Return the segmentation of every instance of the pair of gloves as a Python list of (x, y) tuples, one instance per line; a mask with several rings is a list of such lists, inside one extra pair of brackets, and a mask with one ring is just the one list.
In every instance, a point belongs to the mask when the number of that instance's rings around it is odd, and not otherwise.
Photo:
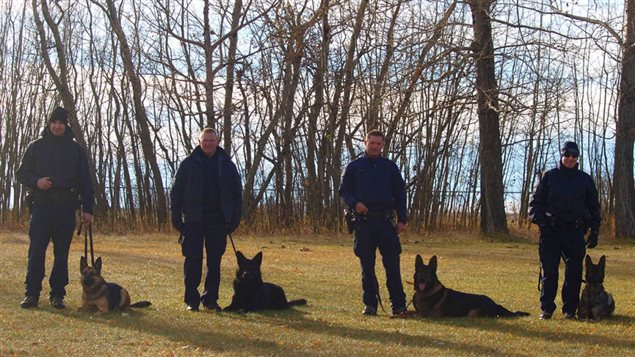
[[(598, 243), (599, 231), (595, 230), (592, 230), (586, 240), (586, 244), (587, 248), (592, 249), (596, 247)], [(540, 225), (539, 225), (541, 236), (545, 237), (549, 237), (554, 235), (554, 233), (550, 225), (549, 225), (545, 223)]]

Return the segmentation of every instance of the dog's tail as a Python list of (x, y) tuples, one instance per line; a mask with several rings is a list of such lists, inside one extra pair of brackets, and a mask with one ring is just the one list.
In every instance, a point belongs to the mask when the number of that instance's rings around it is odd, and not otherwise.
[(297, 300), (292, 300), (288, 302), (288, 305), (291, 306), (296, 306), (305, 305), (307, 304), (307, 300), (305, 299), (295, 299)]
[(151, 306), (153, 304), (149, 301), (138, 301), (140, 302), (136, 302), (130, 305), (131, 308), (143, 308)]
[(522, 311), (515, 311), (514, 313), (513, 311), (513, 316), (519, 317), (526, 316), (530, 316), (530, 313)]

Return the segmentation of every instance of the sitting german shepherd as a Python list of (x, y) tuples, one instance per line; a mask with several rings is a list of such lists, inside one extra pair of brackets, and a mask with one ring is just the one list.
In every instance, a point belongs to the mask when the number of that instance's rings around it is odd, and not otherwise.
[(599, 259), (598, 264), (593, 264), (591, 257), (588, 254), (585, 259), (586, 272), (585, 276), (586, 284), (582, 292), (578, 312), (578, 319), (583, 320), (593, 320), (598, 321), (611, 315), (615, 309), (615, 302), (612, 295), (606, 291), (603, 285), (606, 261), (604, 255)]
[(115, 309), (118, 309), (125, 313), (129, 312), (130, 308), (140, 308), (152, 305), (149, 301), (142, 301), (131, 304), (130, 296), (127, 290), (117, 284), (106, 282), (101, 275), (102, 262), (101, 257), (98, 257), (94, 264), (94, 268), (88, 265), (86, 257), (82, 256), (80, 260), (81, 282), (83, 291), (82, 298), (82, 306), (78, 309), (82, 311), (92, 312), (97, 311), (100, 315)]
[(238, 311), (247, 312), (271, 309), (277, 310), (286, 309), (294, 305), (304, 305), (308, 302), (304, 299), (288, 301), (283, 290), (280, 286), (270, 283), (263, 282), (261, 273), (262, 253), (261, 251), (251, 260), (247, 258), (239, 251), (236, 254), (238, 263), (238, 267), (235, 280), (233, 282), (234, 293), (230, 305), (224, 308), (224, 311)]
[(421, 256), (417, 254), (415, 264), (414, 285), (415, 293), (413, 299), (414, 306), (418, 315), (425, 317), (499, 317), (528, 316), (529, 313), (519, 311), (513, 312), (496, 303), (490, 298), (484, 295), (478, 295), (461, 292), (446, 288), (437, 278), (437, 257), (433, 256), (427, 265), (424, 264)]

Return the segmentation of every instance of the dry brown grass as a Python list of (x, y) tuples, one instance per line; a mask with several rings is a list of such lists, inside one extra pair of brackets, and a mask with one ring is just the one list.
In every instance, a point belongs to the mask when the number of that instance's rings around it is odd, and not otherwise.
[[(487, 241), (461, 233), (436, 233), (430, 236), (406, 235), (403, 240), (402, 271), (407, 295), (412, 296), (411, 282), (415, 255), (420, 252), (427, 260), (433, 253), (439, 257), (439, 276), (446, 285), (460, 290), (487, 294), (510, 309), (529, 311), (533, 316), (514, 319), (441, 319), (413, 320), (391, 319), (382, 313), (376, 318), (366, 318), (359, 313), (362, 309), (358, 263), (352, 252), (350, 236), (257, 237), (235, 236), (236, 245), (249, 257), (262, 250), (264, 254), (263, 272), (265, 279), (283, 285), (289, 298), (306, 298), (310, 304), (286, 311), (242, 314), (202, 312), (187, 313), (182, 302), (182, 258), (174, 235), (95, 235), (95, 252), (104, 258), (104, 277), (128, 288), (133, 301), (147, 299), (153, 302), (153, 307), (134, 311), (128, 317), (115, 313), (98, 316), (73, 311), (80, 304), (79, 259), (83, 251), (83, 241), (75, 240), (70, 257), (71, 277), (67, 299), (68, 310), (58, 311), (51, 308), (41, 299), (40, 309), (24, 310), (18, 306), (22, 297), (28, 239), (24, 232), (0, 232), (0, 239), (0, 355), (206, 355), (431, 355), (632, 355), (635, 351), (635, 294), (632, 281), (635, 271), (635, 247), (631, 244), (603, 243), (590, 253), (596, 258), (605, 253), (608, 259), (606, 287), (617, 299), (616, 317), (597, 323), (564, 321), (557, 315), (550, 321), (538, 321), (537, 250), (534, 242), (520, 239)], [(235, 260), (230, 245), (223, 261), (220, 303), (224, 307), (230, 300)], [(383, 297), (387, 300), (382, 269), (378, 268)], [(45, 278), (43, 297), (49, 292)]]

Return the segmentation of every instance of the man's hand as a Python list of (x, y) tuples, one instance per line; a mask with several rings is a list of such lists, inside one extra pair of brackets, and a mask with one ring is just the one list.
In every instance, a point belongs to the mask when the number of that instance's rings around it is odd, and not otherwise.
[(397, 234), (399, 234), (403, 232), (405, 232), (407, 226), (406, 223), (401, 222), (397, 222), (396, 228)]
[(358, 202), (355, 206), (355, 210), (357, 213), (364, 214), (368, 213), (368, 209), (362, 202)]
[(586, 246), (590, 249), (592, 249), (596, 247), (598, 243), (598, 240), (599, 232), (595, 231), (592, 231), (589, 235), (586, 242), (587, 243)]
[(52, 187), (53, 183), (50, 177), (43, 177), (37, 180), (37, 187), (41, 190), (46, 191), (50, 189)]
[(94, 218), (92, 214), (88, 213), (83, 213), (82, 217), (83, 219), (83, 223), (88, 224), (92, 224), (94, 220)]

